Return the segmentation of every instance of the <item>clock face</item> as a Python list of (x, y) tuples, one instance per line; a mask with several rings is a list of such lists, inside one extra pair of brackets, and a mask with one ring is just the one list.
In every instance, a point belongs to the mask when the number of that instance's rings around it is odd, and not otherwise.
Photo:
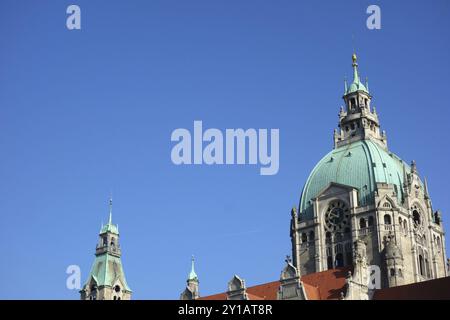
[(343, 232), (346, 227), (350, 227), (350, 212), (346, 204), (342, 201), (338, 200), (330, 203), (330, 204), (325, 213), (325, 226), (327, 230), (332, 231), (338, 231)]

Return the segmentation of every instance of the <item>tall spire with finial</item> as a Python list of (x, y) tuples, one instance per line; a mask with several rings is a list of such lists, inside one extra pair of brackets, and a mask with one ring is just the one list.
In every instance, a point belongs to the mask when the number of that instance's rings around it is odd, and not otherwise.
[(195, 262), (194, 255), (192, 255), (191, 260), (191, 270), (189, 274), (188, 281), (193, 280), (198, 281), (198, 277), (195, 271)]
[(112, 196), (111, 194), (109, 201), (109, 220), (108, 224), (111, 225), (112, 223)]
[(352, 64), (354, 72), (354, 76), (353, 83), (360, 83), (360, 81), (358, 71), (358, 66), (356, 53), (353, 53), (352, 58)]

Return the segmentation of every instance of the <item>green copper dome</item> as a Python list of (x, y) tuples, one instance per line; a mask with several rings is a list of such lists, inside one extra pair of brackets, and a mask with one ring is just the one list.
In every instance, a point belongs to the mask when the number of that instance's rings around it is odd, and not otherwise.
[(359, 205), (362, 206), (374, 203), (374, 191), (376, 191), (376, 183), (379, 182), (394, 184), (399, 202), (401, 202), (403, 195), (403, 187), (404, 170), (409, 170), (409, 167), (397, 156), (370, 140), (361, 140), (335, 149), (326, 155), (315, 167), (312, 171), (303, 189), (300, 201), (299, 212), (301, 217), (308, 219), (313, 217), (312, 199), (315, 197), (332, 182), (346, 185), (354, 187), (358, 190)]
[(368, 93), (368, 91), (364, 85), (359, 81), (355, 82), (353, 82), (349, 87), (346, 93), (347, 94), (352, 93), (358, 91), (363, 91), (367, 93)]

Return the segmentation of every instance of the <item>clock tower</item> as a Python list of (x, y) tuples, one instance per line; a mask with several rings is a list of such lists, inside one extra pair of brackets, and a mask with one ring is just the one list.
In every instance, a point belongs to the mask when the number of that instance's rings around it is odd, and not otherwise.
[[(381, 275), (381, 287), (390, 287), (443, 277), (447, 275), (444, 233), (441, 212), (433, 210), (426, 180), (420, 178), (415, 161), (408, 164), (388, 149), (386, 134), (380, 130), (380, 122), (370, 94), (367, 81), (364, 85), (360, 79), (356, 54), (352, 54), (353, 81), (349, 86), (345, 80), (343, 100), (346, 106), (340, 108), (338, 130), (334, 130), (334, 148), (317, 163), (303, 187), (298, 208), (292, 209), (290, 234), (292, 243), (293, 264), (301, 275), (342, 267), (356, 268), (358, 264), (359, 269), (371, 266), (379, 267)], [(356, 263), (355, 257), (362, 257)]]
[(81, 300), (130, 300), (132, 292), (127, 283), (123, 269), (121, 258), (121, 249), (119, 241), (119, 226), (112, 223), (112, 199), (110, 199), (109, 204), (110, 209), (109, 214), (109, 219), (107, 224), (102, 226), (99, 233), (99, 237), (95, 252), (95, 259), (88, 277), (87, 281), (80, 292)]

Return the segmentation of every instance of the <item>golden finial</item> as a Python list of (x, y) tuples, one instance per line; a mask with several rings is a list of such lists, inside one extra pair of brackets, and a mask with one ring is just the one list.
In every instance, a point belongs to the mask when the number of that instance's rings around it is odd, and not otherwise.
[(353, 53), (352, 58), (353, 63), (355, 64), (357, 62), (357, 58), (356, 53)]

